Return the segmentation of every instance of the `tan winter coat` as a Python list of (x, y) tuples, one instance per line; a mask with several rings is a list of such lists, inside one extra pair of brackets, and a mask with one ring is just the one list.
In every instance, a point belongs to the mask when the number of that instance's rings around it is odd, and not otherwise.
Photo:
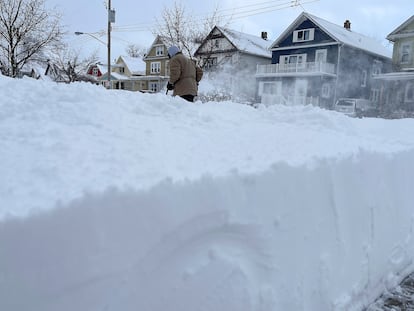
[(202, 69), (196, 65), (194, 61), (188, 58), (180, 52), (171, 58), (170, 63), (170, 77), (169, 82), (174, 85), (174, 89), (173, 96), (178, 95), (179, 96), (186, 95), (190, 95), (197, 96), (198, 90), (198, 83), (201, 79), (203, 75)]

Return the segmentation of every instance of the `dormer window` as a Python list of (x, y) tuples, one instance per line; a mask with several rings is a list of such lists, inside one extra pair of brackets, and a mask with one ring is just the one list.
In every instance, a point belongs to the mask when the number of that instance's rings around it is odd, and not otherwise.
[(293, 42), (300, 42), (313, 41), (314, 39), (314, 33), (315, 29), (314, 28), (310, 28), (310, 29), (297, 30), (293, 32)]

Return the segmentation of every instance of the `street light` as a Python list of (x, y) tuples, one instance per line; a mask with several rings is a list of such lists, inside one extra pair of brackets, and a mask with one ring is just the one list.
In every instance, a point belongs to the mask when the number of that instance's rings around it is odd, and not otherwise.
[(87, 35), (92, 37), (93, 38), (106, 46), (107, 44), (107, 43), (103, 41), (91, 33), (88, 33), (76, 31), (74, 34), (77, 35)]
[(79, 32), (79, 31), (75, 32), (75, 35), (81, 35), (85, 34), (88, 35), (107, 46), (107, 54), (108, 70), (107, 74), (108, 84), (108, 88), (111, 88), (111, 23), (115, 23), (115, 10), (111, 10), (111, 0), (108, 0), (108, 28), (107, 35), (108, 33), (107, 43), (106, 43), (94, 35), (90, 33)]

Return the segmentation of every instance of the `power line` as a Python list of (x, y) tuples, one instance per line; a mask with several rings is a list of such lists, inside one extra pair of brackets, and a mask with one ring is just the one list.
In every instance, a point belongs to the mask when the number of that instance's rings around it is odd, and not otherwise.
[[(218, 10), (215, 12), (220, 18), (231, 17), (231, 19), (239, 19), (255, 15), (263, 14), (293, 7), (300, 6), (303, 10), (303, 5), (306, 4), (319, 1), (320, 0), (305, 0), (305, 2), (298, 0), (275, 0), (271, 1), (268, 1), (252, 4), (241, 6), (234, 8), (230, 8)], [(122, 26), (114, 26), (112, 31), (119, 32), (134, 32), (147, 31), (154, 27), (155, 23), (143, 22), (135, 24)], [(202, 16), (201, 19), (206, 20), (209, 18), (204, 14), (198, 14), (197, 16)], [(212, 12), (209, 14), (213, 14)]]

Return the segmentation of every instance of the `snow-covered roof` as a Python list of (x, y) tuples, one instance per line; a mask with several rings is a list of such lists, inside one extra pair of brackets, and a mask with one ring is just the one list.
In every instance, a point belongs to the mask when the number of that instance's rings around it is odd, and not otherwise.
[(414, 30), (412, 29), (404, 29), (411, 24), (414, 24), (414, 15), (407, 20), (399, 26), (387, 36), (387, 39), (391, 41), (395, 41), (395, 39), (406, 36), (414, 36)]
[(141, 58), (126, 56), (120, 56), (124, 62), (125, 64), (133, 75), (145, 75), (146, 69), (146, 64)]
[(262, 38), (262, 37), (240, 32), (226, 28), (218, 27), (217, 27), (227, 38), (237, 49), (246, 53), (266, 57), (271, 58), (271, 53), (269, 49), (271, 42)]
[(320, 27), (321, 29), (335, 40), (346, 45), (354, 47), (364, 51), (384, 57), (390, 58), (393, 52), (384, 46), (379, 41), (375, 39), (353, 31), (352, 30), (348, 30), (342, 26), (333, 23), (308, 13), (303, 12), (282, 34), (272, 45), (274, 48), (289, 32), (293, 31), (295, 27), (304, 20), (307, 19), (311, 20), (314, 24)]

